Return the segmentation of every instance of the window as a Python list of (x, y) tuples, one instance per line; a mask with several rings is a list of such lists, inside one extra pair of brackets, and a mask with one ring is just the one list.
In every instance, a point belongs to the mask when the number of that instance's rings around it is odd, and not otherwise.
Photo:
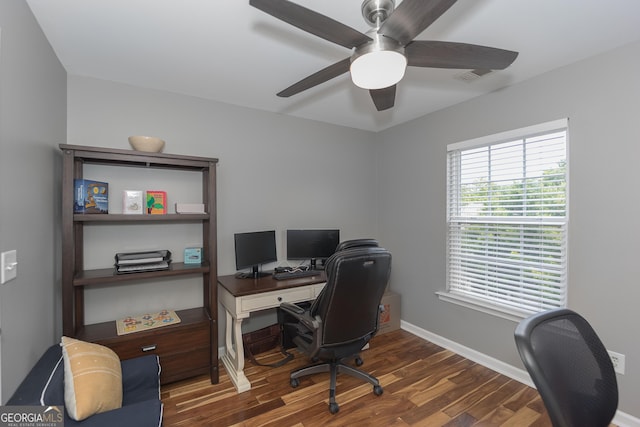
[(505, 133), (449, 145), (448, 150), (447, 205), (448, 247), (447, 292), (438, 293), (441, 298), (514, 319), (536, 312), (566, 305), (567, 261), (567, 228), (568, 224), (567, 203), (567, 120), (560, 120)]

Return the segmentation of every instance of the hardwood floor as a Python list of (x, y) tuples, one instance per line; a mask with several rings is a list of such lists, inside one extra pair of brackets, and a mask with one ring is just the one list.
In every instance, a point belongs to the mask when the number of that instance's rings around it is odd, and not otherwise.
[[(321, 426), (483, 426), (543, 427), (551, 424), (537, 391), (402, 330), (376, 336), (371, 342), (371, 348), (362, 353), (364, 364), (361, 369), (376, 375), (384, 389), (382, 396), (375, 396), (370, 385), (346, 375), (339, 375), (336, 399), (340, 406), (339, 412), (333, 416), (328, 409), (328, 374), (319, 374), (301, 379), (300, 386), (294, 389), (289, 385), (289, 372), (293, 369), (308, 364), (308, 360), (296, 351), (294, 360), (279, 368), (259, 367), (246, 360), (245, 372), (252, 384), (252, 390), (237, 394), (221, 364), (221, 384), (211, 385), (207, 375), (163, 386), (164, 427), (183, 426), (294, 426), (298, 427)], [(280, 353), (276, 350), (259, 355), (258, 361), (272, 363), (280, 359)]]

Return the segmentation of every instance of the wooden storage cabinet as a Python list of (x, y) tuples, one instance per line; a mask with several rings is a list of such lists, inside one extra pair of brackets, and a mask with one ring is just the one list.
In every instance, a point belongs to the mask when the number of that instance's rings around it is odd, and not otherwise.
[[(154, 330), (120, 336), (116, 338), (96, 339), (95, 342), (109, 347), (116, 352), (121, 359), (128, 359), (152, 353), (159, 356), (162, 369), (161, 374), (161, 383), (167, 383), (179, 379), (202, 374), (208, 372), (209, 362), (209, 346), (210, 322), (202, 322), (196, 320), (199, 316), (195, 308), (193, 314), (186, 310), (180, 311), (181, 324), (168, 326)], [(194, 319), (196, 323), (190, 323), (190, 316)]]
[[(63, 249), (62, 266), (62, 291), (63, 333), (68, 336), (105, 345), (113, 349), (122, 360), (152, 353), (159, 356), (162, 369), (161, 382), (166, 383), (208, 373), (213, 384), (218, 382), (217, 270), (215, 169), (218, 159), (155, 153), (147, 153), (125, 150), (60, 144), (63, 155), (62, 204)], [(85, 163), (106, 165), (199, 171), (202, 175), (202, 196), (206, 214), (127, 215), (121, 214), (73, 214), (73, 179), (83, 177), (83, 167)], [(151, 223), (192, 222), (202, 223), (202, 263), (198, 265), (188, 265), (172, 262), (169, 270), (117, 275), (114, 268), (84, 270), (83, 250), (84, 242), (83, 229), (86, 224), (102, 222), (116, 227), (122, 224), (136, 224), (140, 226)], [(203, 299), (202, 306), (175, 311), (181, 319), (180, 323), (147, 331), (117, 336), (115, 321), (85, 325), (84, 291), (87, 286), (132, 285), (148, 279), (202, 275)]]

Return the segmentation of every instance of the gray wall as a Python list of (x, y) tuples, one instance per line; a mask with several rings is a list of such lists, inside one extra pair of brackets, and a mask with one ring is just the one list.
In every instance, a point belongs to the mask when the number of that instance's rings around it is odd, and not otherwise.
[(66, 74), (24, 1), (0, 0), (0, 204), (0, 251), (17, 249), (19, 267), (17, 279), (0, 286), (2, 402), (7, 400), (25, 375), (46, 348), (56, 341), (55, 319), (59, 318), (59, 252), (60, 194), (59, 190), (60, 168), (57, 144), (66, 140)]
[[(186, 96), (150, 90), (89, 78), (70, 76), (68, 82), (68, 143), (129, 149), (127, 136), (140, 134), (159, 136), (167, 141), (164, 152), (219, 158), (218, 175), (218, 231), (219, 271), (222, 275), (235, 273), (233, 233), (237, 232), (276, 229), (279, 260), (285, 260), (284, 233), (287, 228), (341, 228), (343, 239), (367, 236), (376, 237), (377, 173), (376, 152), (372, 133), (232, 106)], [(165, 281), (158, 292), (158, 283), (114, 289), (92, 289), (87, 292), (87, 322), (92, 323), (151, 309), (180, 308), (201, 304), (201, 292), (197, 280), (193, 283)], [(194, 244), (198, 232), (190, 229), (165, 229), (152, 240), (129, 227), (123, 232), (96, 226), (85, 238), (87, 267), (110, 267), (115, 251), (135, 249), (135, 245), (168, 246), (177, 259), (181, 260), (183, 248)], [(162, 180), (164, 174), (124, 171), (116, 175), (100, 168), (85, 169), (85, 178), (108, 180), (111, 187), (110, 209), (115, 212), (121, 209), (120, 190), (128, 186), (136, 186), (140, 189), (167, 188), (169, 201), (193, 201), (183, 188)], [(260, 318), (252, 318), (246, 325), (250, 330), (261, 325)], [(221, 312), (220, 325), (225, 323)], [(274, 320), (271, 312), (267, 317)]]
[[(0, 125), (0, 250), (19, 249), (19, 278), (0, 288), (3, 400), (7, 399), (43, 350), (59, 337), (59, 186), (60, 166), (58, 142), (128, 149), (127, 135), (152, 133), (167, 140), (166, 152), (218, 157), (219, 270), (223, 274), (234, 272), (232, 233), (266, 228), (278, 230), (279, 257), (284, 258), (283, 231), (290, 227), (340, 227), (344, 238), (376, 236), (395, 254), (391, 288), (402, 294), (402, 320), (515, 366), (522, 367), (513, 345), (514, 323), (437, 300), (435, 292), (445, 287), (445, 152), (449, 143), (564, 117), (570, 118), (570, 174), (569, 305), (592, 321), (608, 348), (627, 355), (627, 375), (620, 376), (621, 410), (638, 417), (640, 343), (635, 338), (633, 328), (640, 321), (635, 305), (640, 293), (636, 284), (639, 227), (634, 215), (640, 208), (636, 162), (640, 149), (638, 115), (640, 60), (640, 44), (634, 44), (376, 134), (286, 117), (193, 98), (81, 77), (67, 77), (23, 1), (0, 0)], [(123, 304), (119, 292), (96, 288), (88, 297), (87, 317), (97, 321), (140, 307), (193, 303), (199, 293), (193, 283), (176, 291), (171, 281), (163, 285), (170, 296), (146, 299), (146, 288), (127, 287), (126, 296), (134, 302)], [(114, 248), (136, 246), (125, 239), (138, 235), (106, 232), (98, 227), (93, 232), (106, 248), (89, 244), (87, 262), (96, 266), (110, 265)], [(158, 176), (124, 172), (111, 178), (116, 188), (157, 183), (171, 189), (175, 183)], [(192, 243), (198, 234), (190, 229), (167, 230), (175, 249)], [(174, 181), (187, 182), (194, 177), (178, 176)], [(609, 222), (607, 218), (614, 208), (618, 214)], [(89, 172), (98, 175), (108, 173), (98, 168)]]
[(513, 341), (514, 322), (497, 318), (439, 300), (434, 293), (446, 286), (446, 193), (446, 144), (565, 117), (569, 118), (570, 145), (569, 164), (570, 193), (569, 260), (569, 307), (582, 313), (593, 325), (609, 349), (626, 355), (626, 374), (618, 377), (621, 398), (619, 409), (639, 418), (638, 398), (640, 392), (640, 345), (635, 328), (640, 322), (640, 314), (636, 306), (640, 298), (638, 258), (640, 230), (637, 214), (640, 209), (640, 169), (637, 164), (640, 157), (640, 82), (634, 76), (640, 75), (640, 43), (636, 43), (415, 120), (377, 135), (381, 142), (379, 228), (381, 238), (394, 255), (394, 267), (391, 286), (402, 295), (402, 320), (522, 369)]

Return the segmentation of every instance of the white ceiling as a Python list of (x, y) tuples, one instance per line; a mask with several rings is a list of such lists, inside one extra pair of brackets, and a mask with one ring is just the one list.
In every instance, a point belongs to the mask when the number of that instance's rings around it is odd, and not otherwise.
[[(416, 39), (439, 40), (478, 44), (521, 52), (515, 62), (507, 70), (493, 72), (471, 83), (454, 78), (465, 71), (409, 67), (404, 79), (398, 84), (395, 108), (381, 112), (376, 111), (368, 92), (353, 85), (348, 73), (289, 98), (276, 97), (276, 93), (303, 78), (350, 55), (349, 50), (304, 32), (250, 6), (248, 0), (26, 0), (68, 74), (95, 78), (200, 97), (232, 104), (361, 129), (378, 131), (614, 48), (640, 39), (640, 0), (460, 0)], [(360, 13), (361, 0), (294, 0), (299, 4), (337, 20), (362, 32), (369, 30)]]

